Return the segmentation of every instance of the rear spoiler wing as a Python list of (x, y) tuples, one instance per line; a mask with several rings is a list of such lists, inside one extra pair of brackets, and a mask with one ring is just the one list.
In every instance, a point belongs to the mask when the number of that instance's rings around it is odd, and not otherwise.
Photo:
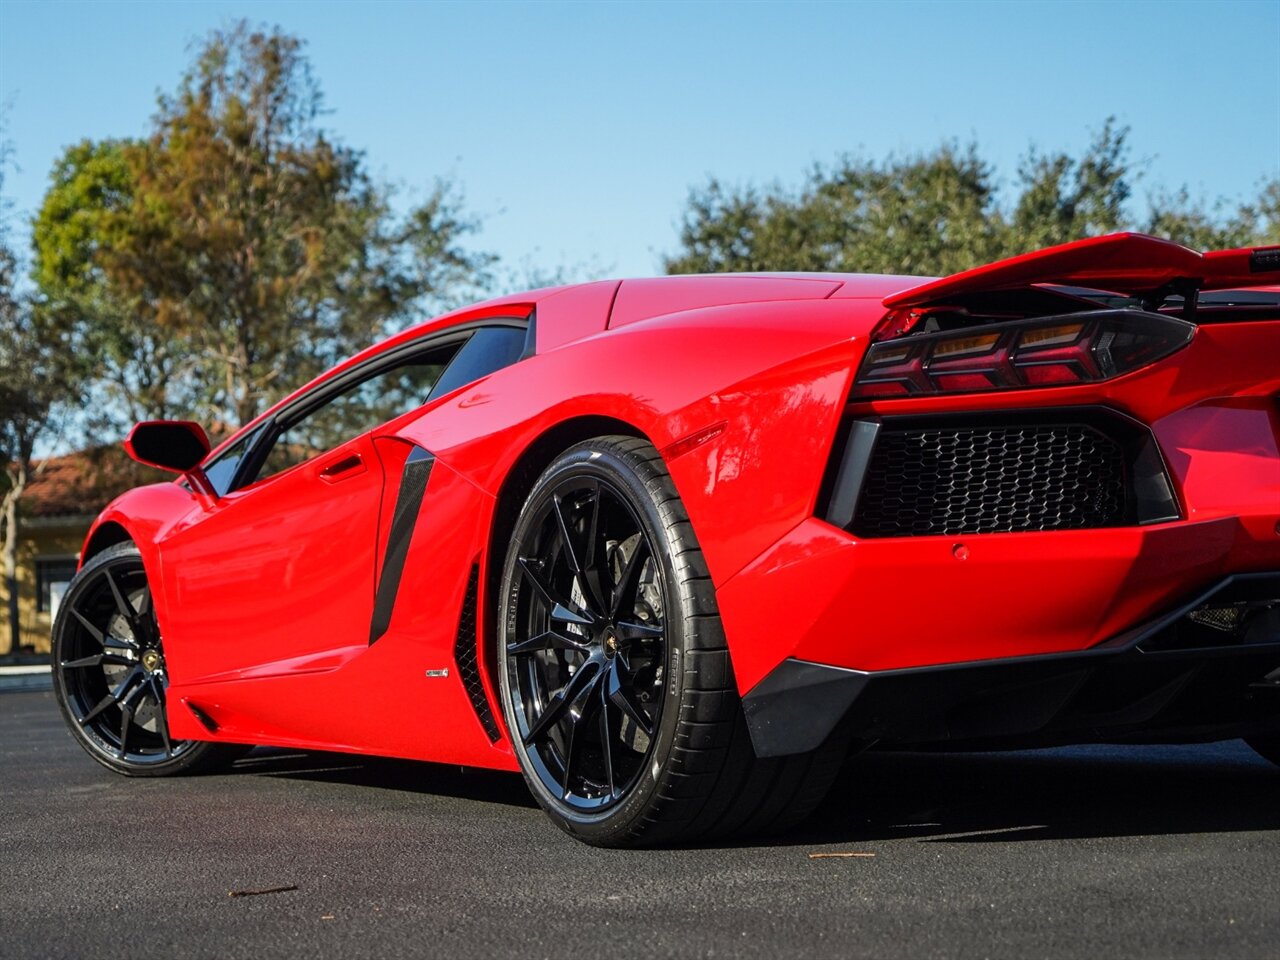
[(1013, 257), (904, 290), (883, 299), (884, 306), (892, 310), (917, 307), (967, 294), (1042, 285), (1058, 285), (1088, 288), (1135, 296), (1195, 295), (1198, 291), (1248, 288), (1280, 284), (1280, 246), (1212, 251), (1203, 254), (1172, 242), (1137, 233), (1121, 233), (1086, 239)]

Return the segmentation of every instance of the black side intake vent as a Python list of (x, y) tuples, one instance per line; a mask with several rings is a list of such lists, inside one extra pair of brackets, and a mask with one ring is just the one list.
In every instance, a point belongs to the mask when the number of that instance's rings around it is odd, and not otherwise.
[(500, 737), (500, 731), (491, 710), (481, 677), (478, 664), (477, 598), (478, 590), (478, 565), (473, 565), (469, 576), (459, 621), (455, 644), (454, 656), (462, 682), (476, 714), (491, 742), (497, 742)]
[(987, 414), (853, 420), (849, 426), (824, 516), (859, 537), (872, 538), (1088, 529), (1167, 521), (1180, 515), (1163, 462), (1149, 430), (1126, 417), (1096, 407)]

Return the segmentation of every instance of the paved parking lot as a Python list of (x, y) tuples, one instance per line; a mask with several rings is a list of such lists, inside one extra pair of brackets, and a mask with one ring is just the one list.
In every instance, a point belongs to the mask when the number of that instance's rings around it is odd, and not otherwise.
[[(98, 767), (70, 740), (48, 692), (6, 692), (0, 700), (0, 957), (148, 957), (401, 956), (846, 956), (911, 957), (1276, 956), (1280, 946), (1280, 775), (1238, 742), (1197, 748), (1091, 748), (997, 755), (875, 755), (852, 763), (811, 829), (778, 842), (671, 851), (600, 851), (581, 846), (556, 830), (533, 805), (517, 777), (409, 762), (257, 751), (226, 774), (168, 781), (126, 781)], [(295, 890), (234, 898), (229, 893), (282, 887)], [(874, 853), (872, 857), (810, 858), (817, 853)]]

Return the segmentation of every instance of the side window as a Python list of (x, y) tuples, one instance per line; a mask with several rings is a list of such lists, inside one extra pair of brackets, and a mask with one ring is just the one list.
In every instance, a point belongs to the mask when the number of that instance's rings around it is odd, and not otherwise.
[(258, 473), (257, 479), (265, 478), (307, 461), (381, 424), (426, 403), (449, 363), (463, 348), (455, 343), (370, 376), (284, 427), (277, 436)]
[(59, 604), (77, 569), (77, 558), (73, 556), (36, 557), (36, 568), (37, 612), (56, 616)]
[(204, 470), (208, 481), (219, 496), (225, 495), (231, 489), (240, 466), (245, 456), (256, 437), (261, 433), (261, 427), (249, 432), (229, 447), (219, 453), (216, 459), (204, 465)]
[[(529, 333), (524, 326), (495, 325), (477, 328), (470, 336), (416, 355), (388, 369), (381, 370), (353, 384), (312, 409), (283, 421), (268, 451), (253, 450), (261, 430), (234, 443), (204, 468), (218, 495), (297, 466), (417, 407), (517, 362), (525, 352)], [(256, 469), (245, 462), (246, 456), (257, 462)]]
[(527, 331), (523, 328), (498, 326), (480, 328), (474, 333), (458, 353), (430, 392), (430, 399), (434, 399), (493, 373), (518, 361), (525, 350)]

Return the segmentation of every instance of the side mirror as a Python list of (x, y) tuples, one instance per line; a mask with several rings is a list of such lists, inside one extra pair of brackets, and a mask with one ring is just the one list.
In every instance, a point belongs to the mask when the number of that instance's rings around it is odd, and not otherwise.
[(146, 421), (136, 424), (124, 442), (125, 449), (129, 456), (138, 462), (172, 472), (186, 474), (192, 471), (208, 455), (210, 444), (204, 429), (196, 423), (187, 421)]

